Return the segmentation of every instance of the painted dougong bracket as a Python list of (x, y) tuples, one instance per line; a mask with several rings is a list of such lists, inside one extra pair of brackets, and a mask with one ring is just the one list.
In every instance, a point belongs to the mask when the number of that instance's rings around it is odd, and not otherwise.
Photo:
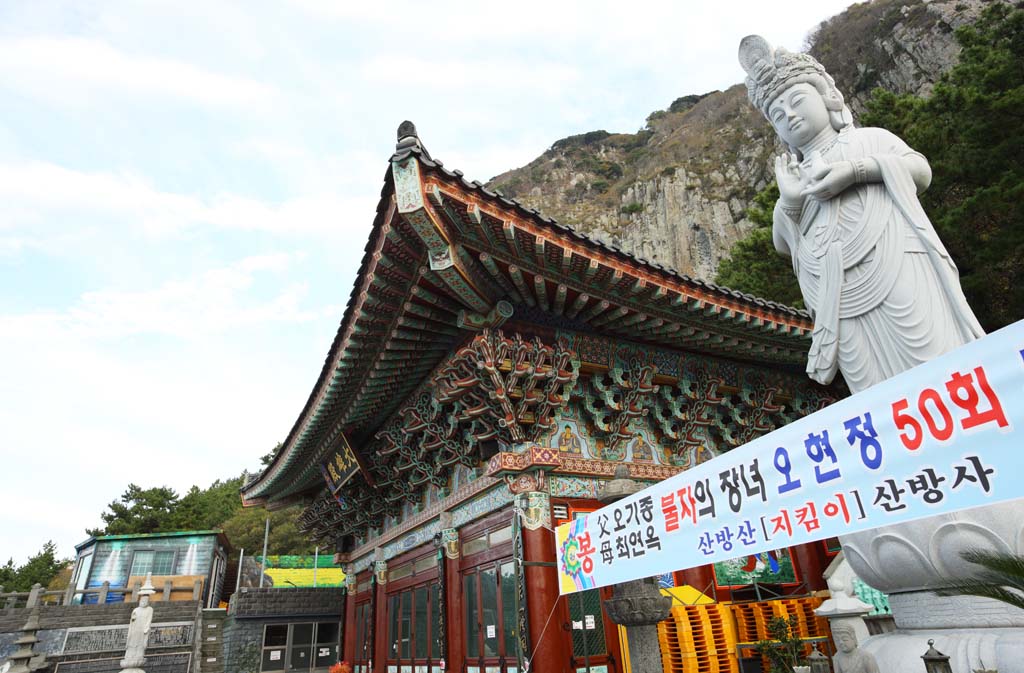
[(460, 254), (459, 248), (450, 238), (430, 205), (424, 197), (419, 160), (412, 154), (392, 160), (392, 172), (394, 181), (397, 211), (415, 232), (427, 248), (429, 264), (428, 276), (434, 276), (437, 281), (449, 289), (465, 305), (474, 311), (485, 314), (491, 310), (493, 303), (473, 279)]

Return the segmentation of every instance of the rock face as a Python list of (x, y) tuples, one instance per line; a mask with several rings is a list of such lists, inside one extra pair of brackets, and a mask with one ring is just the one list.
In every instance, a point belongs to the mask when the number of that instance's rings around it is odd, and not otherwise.
[[(739, 84), (726, 90), (679, 98), (667, 109), (651, 113), (644, 129), (635, 134), (612, 134), (596, 131), (560, 140), (530, 164), (494, 177), (489, 184), (549, 216), (638, 255), (696, 277), (714, 279), (718, 264), (734, 243), (754, 226), (744, 215), (754, 195), (772, 180), (772, 158), (780, 151), (768, 123), (747, 103), (745, 86)], [(940, 75), (956, 62), (959, 50), (953, 35), (954, 29), (975, 19), (985, 4), (983, 0), (928, 2), (921, 0), (876, 0), (856, 5), (819, 25), (810, 35), (811, 52), (833, 74), (856, 115), (862, 112), (871, 90), (878, 86), (900, 93), (927, 94)]]

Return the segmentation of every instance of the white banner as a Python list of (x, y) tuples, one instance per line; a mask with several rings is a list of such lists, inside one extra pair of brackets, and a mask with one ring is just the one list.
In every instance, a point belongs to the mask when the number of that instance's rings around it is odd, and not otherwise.
[(561, 593), (566, 594), (939, 514), (1024, 497), (1024, 437), (1015, 433), (1024, 421), (1024, 323), (1020, 321), (702, 464), (555, 530)]

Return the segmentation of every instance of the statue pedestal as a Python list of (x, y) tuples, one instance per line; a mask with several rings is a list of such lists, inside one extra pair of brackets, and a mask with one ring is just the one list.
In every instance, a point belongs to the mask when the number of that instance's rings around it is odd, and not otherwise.
[(997, 601), (969, 596), (939, 597), (931, 590), (947, 586), (954, 580), (970, 577), (977, 568), (960, 557), (960, 552), (972, 548), (1004, 553), (1024, 554), (1024, 501), (1015, 501), (933, 517), (924, 520), (857, 533), (841, 538), (844, 555), (855, 573), (864, 581), (887, 594), (897, 628), (895, 632), (877, 635), (863, 641), (862, 647), (875, 655), (881, 669), (895, 673), (921, 673), (920, 657), (928, 648), (927, 641), (934, 638), (937, 650), (949, 655), (953, 673), (970, 673), (978, 669), (997, 669), (1001, 673), (1024, 673), (1024, 611)]
[(922, 673), (924, 666), (920, 656), (929, 649), (928, 640), (934, 639), (936, 649), (949, 656), (949, 663), (954, 673), (967, 673), (984, 668), (997, 670), (1001, 673), (1024, 673), (1024, 628), (1004, 628), (1006, 629), (904, 630), (873, 636), (862, 643), (861, 648), (873, 654), (879, 663), (879, 669), (888, 673)]

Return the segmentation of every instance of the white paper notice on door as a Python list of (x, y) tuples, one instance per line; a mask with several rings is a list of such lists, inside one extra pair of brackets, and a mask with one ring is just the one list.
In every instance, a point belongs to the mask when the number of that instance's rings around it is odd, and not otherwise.
[(595, 623), (595, 617), (591, 614), (587, 614), (585, 617), (585, 627), (588, 631), (596, 628)]
[(494, 638), (496, 635), (496, 628), (494, 624), (490, 624), (486, 626), (486, 638)]
[(573, 620), (572, 623), (572, 629), (575, 630), (583, 630), (583, 621)]
[(270, 660), (272, 661), (276, 661), (281, 659), (281, 651), (277, 650), (272, 650), (270, 653)]

